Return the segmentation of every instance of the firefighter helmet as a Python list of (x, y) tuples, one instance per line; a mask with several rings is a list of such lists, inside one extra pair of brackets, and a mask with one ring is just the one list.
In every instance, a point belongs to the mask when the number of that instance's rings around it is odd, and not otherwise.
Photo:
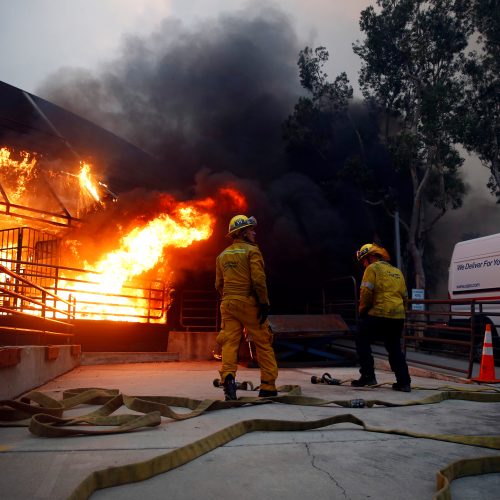
[(378, 255), (382, 260), (389, 261), (390, 259), (389, 253), (382, 247), (374, 243), (369, 243), (364, 245), (357, 251), (356, 256), (358, 261), (362, 261), (365, 258), (370, 255)]
[(256, 226), (257, 224), (256, 218), (252, 216), (248, 217), (244, 215), (236, 215), (230, 220), (229, 225), (228, 232), (227, 236), (230, 236), (243, 229), (250, 226)]

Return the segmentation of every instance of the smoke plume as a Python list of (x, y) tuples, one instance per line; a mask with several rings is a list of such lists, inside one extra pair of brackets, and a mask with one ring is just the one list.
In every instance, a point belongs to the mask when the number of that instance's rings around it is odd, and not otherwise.
[[(100, 125), (154, 155), (162, 166), (157, 173), (157, 190), (187, 198), (210, 195), (220, 185), (229, 182), (245, 194), (249, 202), (249, 214), (258, 219), (257, 238), (265, 257), (273, 303), (291, 304), (289, 296), (303, 297), (307, 289), (319, 289), (323, 280), (338, 275), (351, 274), (354, 251), (364, 237), (355, 221), (359, 214), (346, 192), (339, 194), (339, 203), (334, 206), (325, 196), (315, 172), (293, 172), (287, 164), (282, 134), (282, 124), (292, 111), (300, 92), (297, 63), (299, 51), (303, 46), (297, 38), (290, 20), (281, 11), (261, 6), (204, 22), (193, 28), (186, 28), (177, 20), (164, 20), (157, 31), (146, 38), (130, 36), (124, 42), (121, 55), (99, 72), (63, 68), (40, 88), (39, 95)], [(234, 212), (220, 216), (220, 223), (202, 258), (182, 260), (183, 265), (201, 271), (212, 271), (215, 257), (228, 242), (224, 238), (229, 218)], [(121, 196), (121, 212), (128, 213), (126, 203), (135, 197)]]

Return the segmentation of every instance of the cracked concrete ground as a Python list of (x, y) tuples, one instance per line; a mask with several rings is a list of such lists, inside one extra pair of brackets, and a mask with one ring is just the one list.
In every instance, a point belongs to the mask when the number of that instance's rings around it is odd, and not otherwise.
[[(245, 435), (183, 466), (143, 482), (97, 491), (91, 499), (190, 499), (201, 496), (206, 500), (232, 498), (243, 500), (286, 498), (290, 500), (316, 499), (431, 499), (435, 491), (436, 471), (455, 460), (486, 455), (498, 455), (500, 451), (439, 441), (365, 431), (354, 424), (343, 423), (324, 428), (299, 432), (258, 432)], [(91, 471), (147, 459), (190, 443), (238, 421), (256, 418), (295, 420), (311, 420), (350, 413), (372, 426), (427, 433), (497, 435), (500, 428), (500, 403), (477, 403), (465, 401), (446, 401), (438, 404), (387, 408), (383, 407), (353, 409), (336, 406), (317, 407), (284, 405), (277, 403), (208, 412), (199, 417), (182, 421), (173, 421), (164, 417), (161, 426), (126, 434), (62, 438), (41, 438), (31, 435), (25, 427), (0, 428), (0, 497), (6, 500), (33, 498), (57, 500), (67, 498), (71, 492)], [(116, 388), (127, 395), (157, 395), (184, 396), (197, 399), (223, 399), (223, 391), (212, 386), (212, 380), (217, 377), (218, 362), (177, 362), (82, 366), (38, 388), (59, 398), (63, 390), (79, 387), (97, 387)], [(410, 393), (392, 392), (393, 373), (378, 370), (378, 382), (388, 384), (375, 389), (310, 384), (311, 375), (320, 375), (327, 371), (335, 378), (346, 380), (358, 377), (357, 368), (322, 368), (281, 368), (277, 385), (301, 385), (303, 394), (329, 400), (374, 399), (393, 402), (417, 400), (433, 393), (435, 388), (451, 385), (470, 389), (476, 387), (461, 383), (413, 376), (412, 386), (423, 388)], [(452, 487), (453, 499), (480, 498), (484, 500), (498, 498), (500, 473), (457, 480)], [(236, 379), (260, 382), (257, 369), (240, 368)], [(255, 395), (241, 390), (239, 396)]]

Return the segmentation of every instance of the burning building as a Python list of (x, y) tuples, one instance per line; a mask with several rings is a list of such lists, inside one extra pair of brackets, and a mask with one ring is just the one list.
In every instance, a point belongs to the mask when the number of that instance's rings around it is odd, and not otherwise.
[[(285, 148), (282, 127), (301, 94), (296, 63), (300, 46), (290, 21), (277, 11), (225, 16), (189, 30), (166, 22), (146, 39), (130, 39), (119, 57), (106, 65), (106, 71), (94, 73), (66, 67), (52, 76), (38, 92), (60, 106), (0, 83), (0, 144), (14, 151), (37, 152), (46, 178), (49, 170), (61, 173), (50, 177), (56, 197), (45, 196), (53, 205), (38, 229), (33, 219), (26, 218), (12, 228), (26, 227), (59, 237), (60, 266), (67, 268), (63, 277), (79, 284), (99, 282), (98, 278), (136, 248), (127, 235), (149, 236), (157, 226), (151, 222), (168, 213), (175, 223), (194, 231), (207, 214), (215, 217), (208, 240), (194, 239), (187, 247), (168, 247), (151, 269), (126, 275), (126, 283), (141, 281), (144, 295), (154, 297), (147, 308), (139, 307), (140, 325), (154, 324), (160, 311), (169, 307), (171, 285), (181, 296), (188, 281), (190, 289), (213, 293), (209, 309), (216, 310), (213, 277), (215, 257), (226, 245), (227, 222), (237, 213), (252, 215), (258, 219), (258, 242), (264, 254), (273, 314), (311, 312), (309, 296), (319, 297), (323, 284), (334, 277), (351, 274), (356, 263), (353, 256), (360, 242), (369, 241), (374, 233), (370, 217), (350, 181), (337, 179), (335, 172), (349, 155), (351, 141), (339, 141), (340, 150), (333, 161), (313, 162), (307, 151), (291, 155)], [(115, 289), (105, 290), (106, 300), (84, 289), (85, 295), (77, 299), (77, 311), (88, 301), (84, 314), (96, 320), (102, 312), (89, 310), (115, 296)], [(78, 181), (83, 164), (89, 165), (90, 181), (107, 200), (98, 200)], [(184, 311), (201, 309), (201, 298), (194, 293)], [(79, 194), (69, 195), (56, 182), (73, 183)], [(191, 207), (196, 223), (187, 226), (184, 216)], [(130, 311), (112, 311), (115, 320), (131, 316)], [(55, 213), (62, 225), (47, 222)], [(124, 140), (92, 123), (114, 130)], [(71, 283), (62, 282), (63, 288), (74, 290)], [(248, 203), (234, 195), (241, 192)], [(198, 318), (192, 313), (193, 329)], [(113, 282), (118, 273), (111, 271)], [(177, 276), (168, 273), (174, 268)]]
[[(236, 190), (220, 186), (213, 195), (191, 200), (177, 200), (175, 196), (153, 190), (157, 160), (108, 132), (37, 97), (0, 82), (0, 290), (1, 294), (0, 323), (4, 326), (21, 326), (38, 316), (63, 324), (65, 320), (118, 322), (164, 325), (172, 297), (173, 261), (183, 258), (170, 253), (208, 239), (215, 230), (215, 213), (223, 207), (245, 208), (245, 201)], [(101, 174), (106, 166), (106, 178)]]

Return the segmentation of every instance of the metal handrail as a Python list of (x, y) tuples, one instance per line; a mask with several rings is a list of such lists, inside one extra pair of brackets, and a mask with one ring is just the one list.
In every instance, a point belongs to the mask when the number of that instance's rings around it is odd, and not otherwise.
[(359, 322), (359, 318), (358, 303), (359, 302), (358, 295), (358, 289), (357, 282), (354, 276), (350, 275), (348, 276), (344, 276), (333, 278), (325, 282), (325, 283), (321, 290), (322, 304), (322, 310), (323, 314), (327, 314), (327, 300), (326, 289), (327, 285), (331, 285), (333, 283), (341, 281), (350, 281), (352, 285), (352, 299), (343, 299), (328, 303), (329, 305), (334, 307), (339, 306), (352, 306), (354, 314), (353, 320), (356, 326)]
[[(476, 331), (481, 319), (485, 316), (500, 316), (500, 313), (484, 311), (484, 306), (500, 304), (500, 301), (494, 301), (470, 299), (417, 299), (409, 301), (409, 309), (406, 316), (404, 336), (403, 336), (405, 351), (409, 341), (414, 342), (417, 348), (424, 344), (440, 344), (450, 351), (457, 348), (464, 348), (467, 361), (467, 368), (450, 367), (441, 363), (432, 363), (424, 361), (412, 361), (425, 365), (455, 371), (466, 374), (467, 378), (471, 378), (474, 365), (474, 357), (479, 338)], [(454, 311), (452, 307), (458, 305), (467, 306), (468, 311)], [(453, 318), (464, 319), (464, 324), (460, 325), (453, 324)], [(424, 309), (413, 309), (412, 306), (417, 304), (424, 305)], [(446, 310), (439, 310), (431, 307), (446, 305)], [(440, 335), (427, 335), (433, 331)], [(417, 334), (409, 335), (409, 330)]]
[(217, 331), (220, 325), (219, 298), (216, 291), (200, 290), (183, 290), (180, 299), (180, 325), (187, 330), (198, 330)]
[[(38, 307), (30, 307), (30, 310), (41, 315), (30, 314), (12, 307), (0, 306), (0, 312), (4, 318), (10, 317), (23, 318), (29, 321), (29, 327), (23, 327), (17, 319), (14, 324), (0, 324), (0, 333), (6, 335), (9, 343), (18, 335), (33, 334), (39, 339), (41, 335), (53, 337), (66, 338), (67, 343), (75, 334), (62, 331), (52, 331), (62, 327), (70, 332), (74, 327), (73, 321), (75, 316), (76, 300), (72, 297), (68, 300), (59, 297), (43, 287), (12, 271), (0, 264), (0, 272), (9, 275), (10, 277), (38, 290), (42, 295), (41, 301), (27, 295), (15, 292), (4, 286), (0, 286), (0, 292), (3, 296), (20, 300), (24, 303), (28, 303)], [(47, 301), (47, 295), (67, 305), (67, 310), (59, 309), (48, 304)], [(66, 318), (66, 320), (49, 318), (45, 316), (47, 310), (57, 313)], [(53, 327), (51, 331), (47, 330), (47, 326)]]
[[(76, 302), (70, 294), (68, 301), (47, 289), (36, 284), (24, 277), (12, 271), (1, 264), (0, 265), (0, 272), (8, 275), (15, 280), (39, 291), (42, 296), (42, 300), (40, 301), (26, 295), (15, 292), (4, 286), (0, 286), (0, 291), (4, 294), (22, 300), (40, 307), (41, 317), (50, 321), (53, 321), (46, 317), (46, 310), (52, 311), (55, 314), (60, 314), (67, 317), (69, 319), (74, 319), (75, 315)], [(47, 295), (56, 301), (67, 305), (67, 309), (66, 311), (50, 305), (47, 302)], [(14, 308), (2, 308), (3, 312), (11, 312), (15, 310)]]
[[(81, 278), (87, 275), (98, 275), (102, 273), (71, 267), (17, 260), (1, 259), (0, 272), (15, 278), (13, 283), (0, 282), (0, 289), (5, 289), (10, 296), (16, 298), (16, 293), (28, 286), (35, 295), (30, 297), (33, 306), (13, 306), (14, 309), (30, 311), (40, 307), (51, 312), (54, 319), (64, 311), (57, 307), (59, 302), (67, 303), (75, 296), (79, 296), (74, 313), (74, 318), (100, 319), (104, 316), (110, 319), (125, 319), (129, 321), (148, 322), (157, 322), (165, 319), (167, 288), (162, 280), (139, 280), (125, 283), (121, 293), (107, 293), (84, 289), (87, 284), (98, 284), (91, 279)], [(5, 264), (14, 264), (17, 268), (25, 270), (24, 274), (14, 273)], [(104, 306), (105, 312), (92, 310), (93, 306)], [(44, 282), (51, 281), (50, 286), (42, 286), (36, 283), (37, 280)], [(124, 313), (119, 308), (124, 307), (123, 301), (127, 302), (128, 313)], [(68, 300), (64, 299), (60, 294), (68, 292)], [(11, 288), (17, 289), (15, 293)], [(53, 302), (51, 307), (48, 302)], [(37, 299), (40, 303), (36, 304)]]

